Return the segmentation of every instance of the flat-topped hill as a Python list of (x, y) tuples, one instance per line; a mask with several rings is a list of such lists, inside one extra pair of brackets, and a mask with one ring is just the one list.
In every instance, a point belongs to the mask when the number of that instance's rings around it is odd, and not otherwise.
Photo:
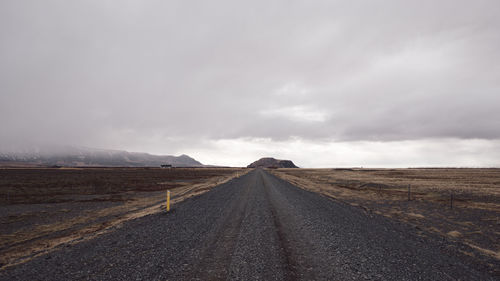
[(267, 158), (262, 158), (254, 162), (247, 166), (249, 168), (255, 168), (259, 167), (270, 168), (299, 168), (290, 160), (281, 160), (269, 157), (265, 157)]

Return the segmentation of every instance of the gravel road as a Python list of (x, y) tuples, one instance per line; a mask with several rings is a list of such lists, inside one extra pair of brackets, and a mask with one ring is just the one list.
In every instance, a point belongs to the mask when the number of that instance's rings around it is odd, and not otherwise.
[(465, 255), (461, 254), (454, 243), (432, 236), (420, 236), (414, 228), (393, 222), (383, 217), (366, 213), (362, 209), (340, 203), (317, 194), (302, 190), (262, 170), (257, 169), (241, 177), (221, 185), (206, 193), (177, 204), (172, 212), (152, 215), (128, 222), (114, 231), (92, 240), (63, 248), (50, 254), (38, 257), (27, 263), (0, 271), (0, 280), (219, 280), (223, 279), (238, 280), (498, 280), (499, 276), (490, 275), (481, 265), (469, 262)]

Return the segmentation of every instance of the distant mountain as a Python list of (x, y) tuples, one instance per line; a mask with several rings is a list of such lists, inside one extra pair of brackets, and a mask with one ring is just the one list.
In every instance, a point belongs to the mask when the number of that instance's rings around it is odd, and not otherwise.
[(194, 159), (186, 155), (174, 156), (164, 155), (154, 155), (146, 153), (132, 152), (117, 150), (100, 149), (81, 147), (66, 146), (62, 147), (18, 149), (14, 151), (4, 152), (0, 151), (0, 165), (30, 165), (51, 166), (55, 165), (60, 166), (91, 166), (144, 167), (158, 167), (163, 164), (169, 164), (175, 167), (181, 167), (202, 166), (202, 164)]
[(290, 160), (280, 160), (273, 158), (268, 157), (266, 158), (262, 158), (254, 162), (247, 166), (249, 168), (265, 167), (266, 168), (299, 168)]

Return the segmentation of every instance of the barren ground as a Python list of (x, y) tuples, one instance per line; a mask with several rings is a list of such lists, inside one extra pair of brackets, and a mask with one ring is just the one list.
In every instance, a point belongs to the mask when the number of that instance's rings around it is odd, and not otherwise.
[(0, 268), (28, 261), (35, 256), (49, 252), (62, 245), (79, 242), (96, 236), (125, 221), (160, 211), (165, 205), (166, 190), (172, 190), (172, 204), (207, 191), (213, 187), (236, 176), (244, 174), (247, 170), (232, 168), (175, 168), (171, 169), (149, 168), (65, 168), (58, 169), (31, 168), (27, 169), (0, 169)]
[(319, 194), (301, 189), (260, 169), (256, 169), (245, 175), (216, 186), (208, 192), (177, 203), (171, 212), (160, 212), (128, 221), (99, 237), (63, 247), (48, 254), (36, 257), (26, 263), (0, 270), (0, 280), (246, 280), (428, 280), (498, 280), (500, 262), (491, 257), (484, 256), (481, 260), (464, 253), (474, 251), (470, 246), (443, 238), (435, 233), (427, 233), (424, 237), (413, 227)]
[[(410, 225), (422, 230), (422, 235), (427, 232), (436, 233), (447, 239), (454, 240), (469, 246), (475, 251), (466, 251), (465, 254), (479, 258), (483, 254), (500, 260), (500, 169), (442, 169), (285, 169), (269, 170), (274, 174), (306, 190), (320, 193), (327, 196)], [(410, 185), (410, 201), (408, 201), (408, 185)]]

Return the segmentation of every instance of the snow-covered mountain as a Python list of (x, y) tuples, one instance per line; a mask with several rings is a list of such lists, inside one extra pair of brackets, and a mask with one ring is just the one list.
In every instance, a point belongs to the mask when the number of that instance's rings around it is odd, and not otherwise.
[(194, 159), (186, 155), (175, 156), (165, 155), (154, 155), (146, 153), (130, 152), (119, 150), (99, 149), (83, 147), (65, 146), (59, 147), (38, 147), (22, 148), (0, 151), (0, 165), (18, 164), (52, 166), (52, 165), (65, 166), (107, 166), (130, 167), (152, 167), (159, 166), (163, 164), (169, 164), (173, 166), (181, 167), (202, 166), (202, 164)]

